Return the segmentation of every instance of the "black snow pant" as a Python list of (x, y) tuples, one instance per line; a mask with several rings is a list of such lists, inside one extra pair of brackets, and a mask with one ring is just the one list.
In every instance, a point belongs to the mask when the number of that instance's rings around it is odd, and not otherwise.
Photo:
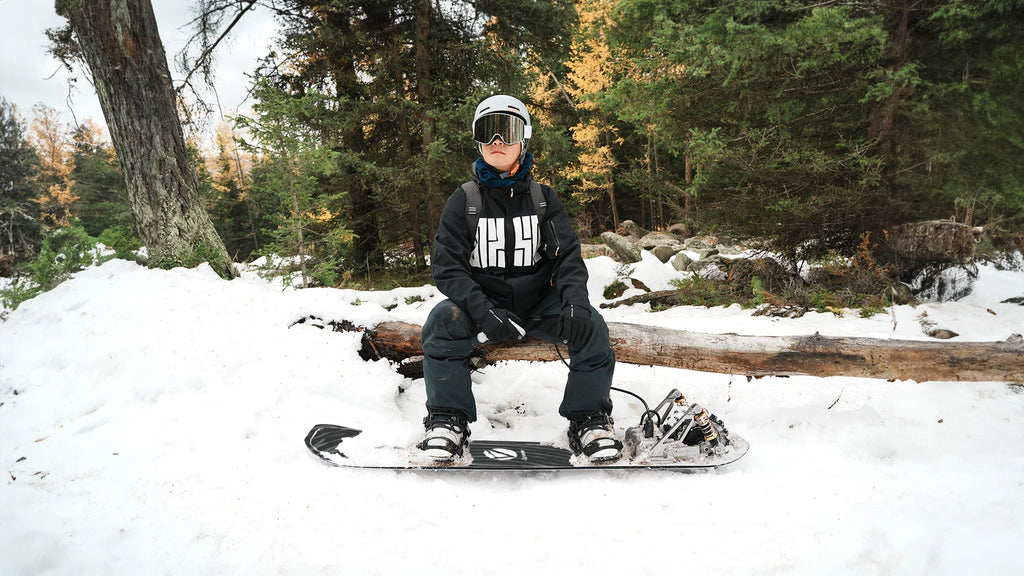
[[(468, 359), (481, 330), (465, 311), (446, 298), (433, 308), (422, 328), (423, 365), (428, 408), (453, 408), (463, 411), (470, 422), (477, 420), (476, 404), (472, 390)], [(596, 310), (592, 310), (591, 318), (593, 330), (589, 341), (579, 349), (569, 349), (569, 374), (558, 413), (567, 418), (578, 412), (602, 411), (608, 414), (613, 410), (609, 395), (614, 371), (615, 357), (610, 347), (608, 330), (605, 321)], [(551, 343), (556, 343), (561, 304), (556, 293), (552, 292), (530, 311), (520, 317), (529, 336)]]

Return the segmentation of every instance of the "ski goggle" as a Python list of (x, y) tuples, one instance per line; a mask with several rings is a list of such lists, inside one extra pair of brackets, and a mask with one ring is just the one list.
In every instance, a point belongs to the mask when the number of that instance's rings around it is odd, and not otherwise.
[(498, 136), (506, 144), (517, 144), (531, 137), (531, 127), (520, 117), (504, 113), (493, 113), (481, 117), (474, 122), (473, 129), (474, 140), (481, 144), (489, 144)]

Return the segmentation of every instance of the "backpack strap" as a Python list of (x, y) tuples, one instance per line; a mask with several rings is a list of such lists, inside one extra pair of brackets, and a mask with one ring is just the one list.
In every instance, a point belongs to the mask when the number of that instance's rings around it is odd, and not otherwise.
[[(482, 195), (477, 181), (471, 180), (461, 184), (466, 196), (466, 215), (467, 229), (471, 236), (475, 235), (482, 208)], [(530, 187), (531, 199), (538, 218), (538, 223), (543, 222), (547, 211), (547, 204), (540, 182), (530, 180)]]
[(467, 229), (471, 237), (475, 237), (481, 210), (482, 210), (482, 198), (479, 186), (473, 179), (461, 185), (466, 195), (466, 215)]
[(543, 222), (546, 215), (547, 207), (547, 203), (542, 190), (541, 184), (538, 181), (530, 180), (530, 190), (534, 208), (537, 214), (539, 223)]

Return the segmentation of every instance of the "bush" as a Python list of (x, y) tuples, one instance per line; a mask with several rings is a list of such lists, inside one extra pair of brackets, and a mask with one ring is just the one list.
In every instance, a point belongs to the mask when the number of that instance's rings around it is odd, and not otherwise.
[(16, 281), (7, 288), (0, 289), (0, 309), (16, 310), (22, 303), (33, 298), (42, 292), (38, 286), (28, 281)]
[(680, 305), (707, 306), (705, 307), (726, 306), (741, 301), (728, 284), (699, 276), (693, 276), (688, 278), (676, 279), (671, 282), (679, 291)]
[(0, 290), (0, 302), (6, 308), (15, 309), (22, 303), (44, 292), (52, 289), (68, 278), (73, 273), (79, 271), (92, 264), (95, 258), (95, 240), (88, 236), (83, 228), (76, 226), (51, 230), (44, 238), (42, 246), (37, 258), (24, 266), (30, 279), (15, 281), (10, 287)]
[(36, 283), (42, 291), (48, 291), (67, 279), (73, 273), (93, 264), (96, 239), (91, 239), (82, 227), (56, 228), (45, 236), (41, 250), (36, 259), (27, 265), (32, 281)]
[(116, 252), (114, 257), (129, 260), (135, 259), (135, 251), (141, 247), (141, 243), (126, 226), (114, 226), (106, 229), (101, 232), (98, 238), (99, 242)]

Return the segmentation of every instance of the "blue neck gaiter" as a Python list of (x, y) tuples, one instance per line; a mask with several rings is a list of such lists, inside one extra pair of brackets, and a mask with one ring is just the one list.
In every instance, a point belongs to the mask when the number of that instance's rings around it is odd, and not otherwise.
[(513, 186), (515, 183), (524, 181), (529, 174), (532, 164), (533, 157), (531, 152), (527, 151), (522, 162), (513, 176), (506, 173), (500, 173), (495, 169), (486, 163), (482, 157), (478, 158), (475, 164), (476, 173), (482, 185), (489, 188), (505, 188)]

